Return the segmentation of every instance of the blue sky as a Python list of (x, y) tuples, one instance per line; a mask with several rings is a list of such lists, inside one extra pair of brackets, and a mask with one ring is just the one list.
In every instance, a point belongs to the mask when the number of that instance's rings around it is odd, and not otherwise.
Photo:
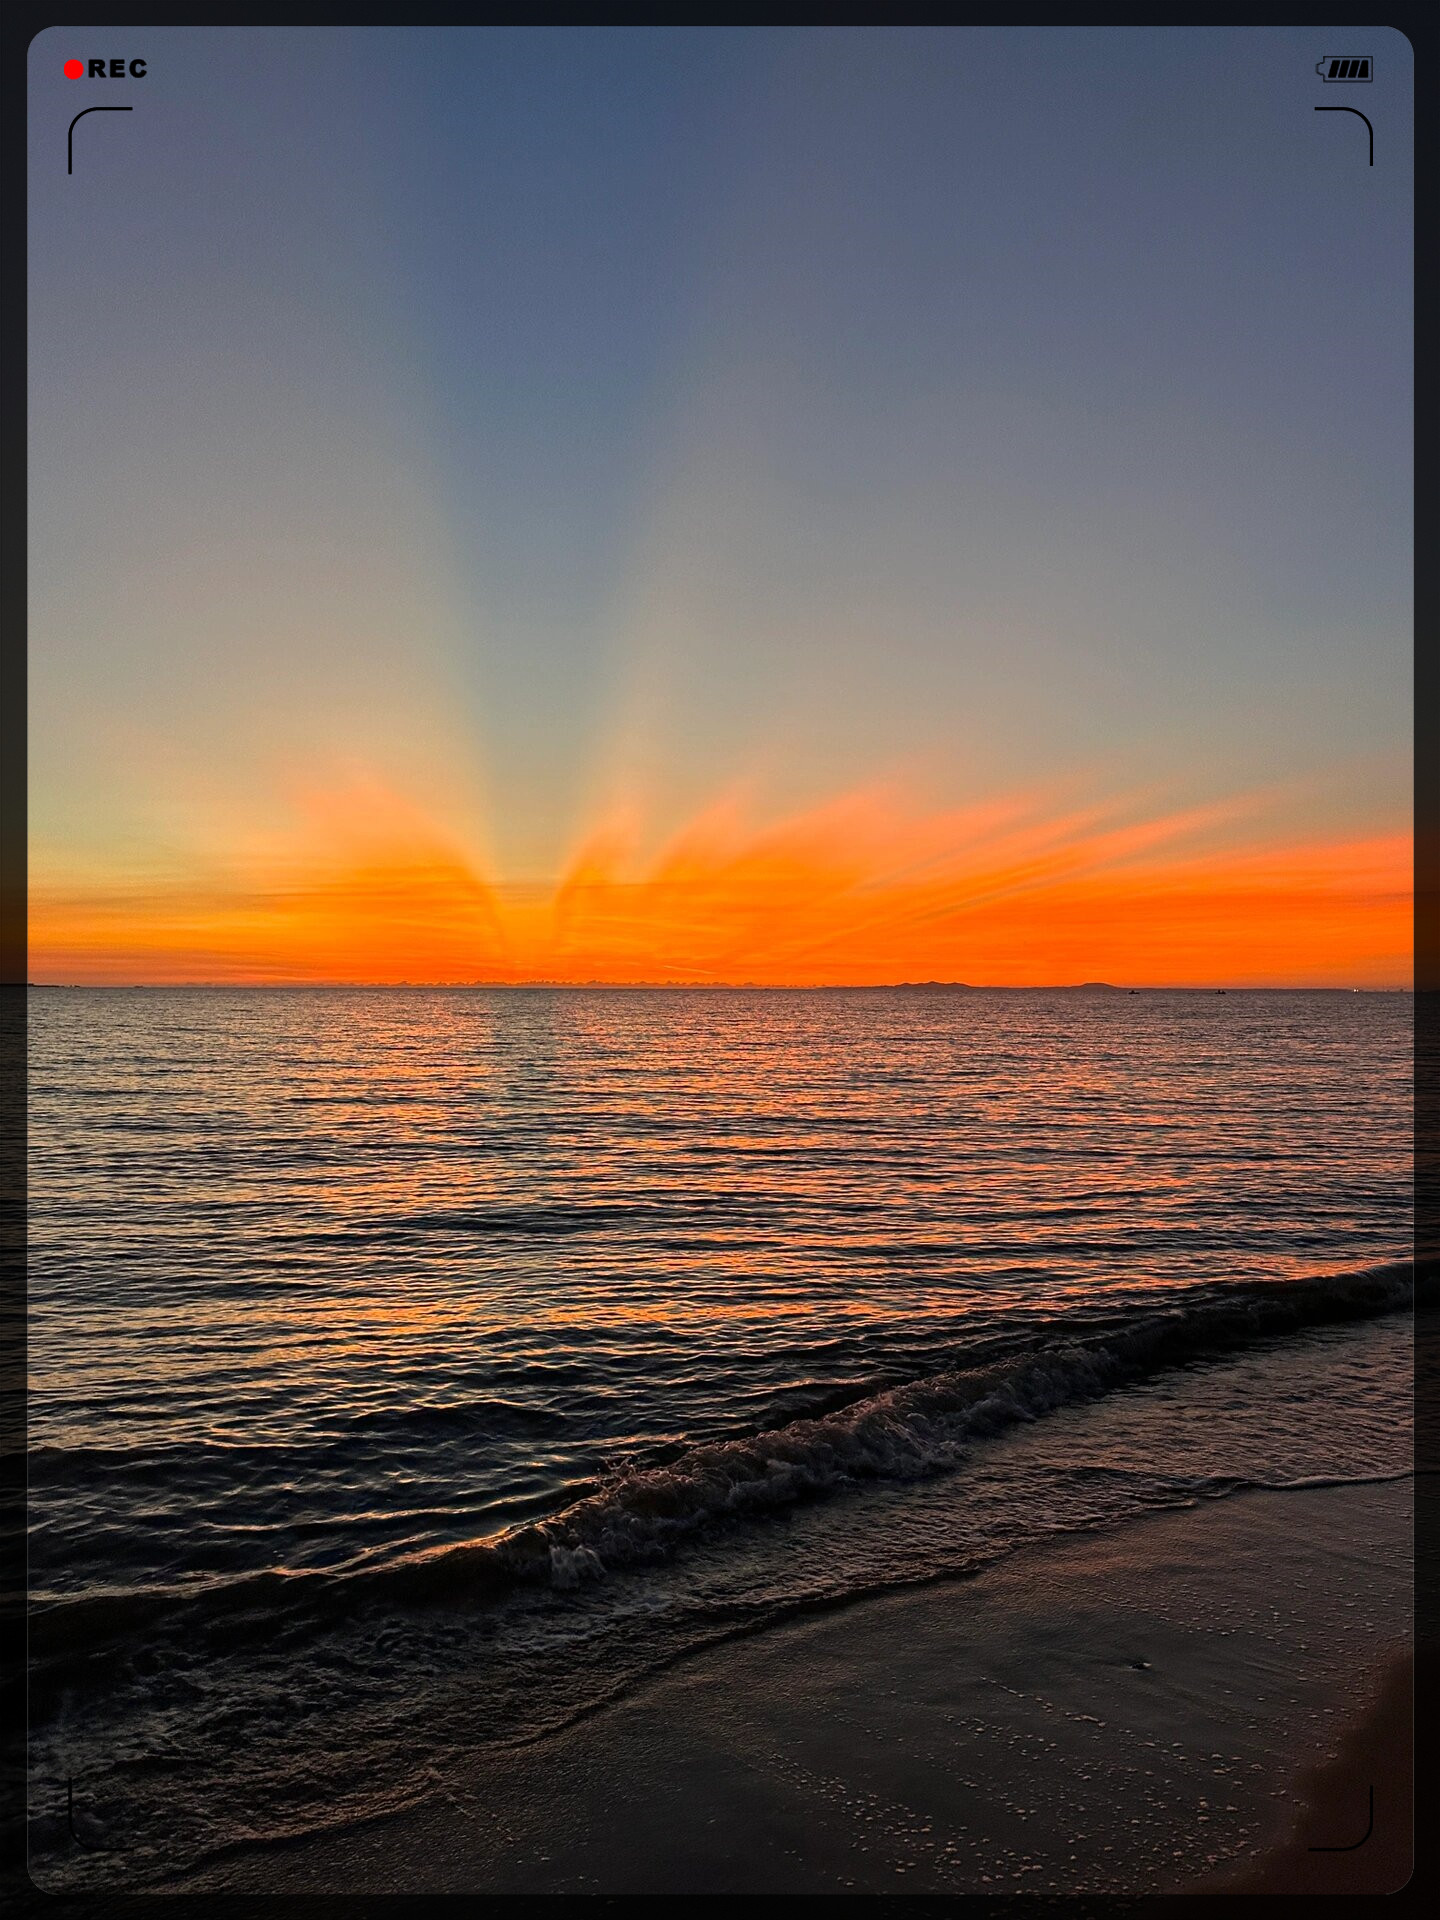
[[(501, 876), (542, 880), (563, 870), (581, 824), (628, 805), (651, 843), (737, 780), (772, 807), (798, 806), (869, 779), (902, 779), (939, 806), (1050, 776), (1193, 802), (1262, 793), (1277, 822), (1363, 830), (1409, 821), (1411, 82), (1409, 43), (1392, 30), (52, 29), (32, 43), (32, 806), (38, 858), (57, 872), (215, 865), (243, 827), (279, 822), (295, 764), (365, 765), (442, 812)], [(1314, 62), (1357, 41), (1377, 58), (1373, 87), (1324, 88)], [(66, 81), (65, 57), (143, 52), (145, 81)], [(82, 102), (135, 105), (81, 123), (67, 179), (63, 128)], [(1345, 99), (1376, 122), (1375, 168), (1358, 120), (1312, 110)]]

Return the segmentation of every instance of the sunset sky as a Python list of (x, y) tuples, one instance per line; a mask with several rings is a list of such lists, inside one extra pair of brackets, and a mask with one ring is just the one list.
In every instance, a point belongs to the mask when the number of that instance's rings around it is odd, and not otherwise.
[[(31, 44), (31, 979), (50, 981), (904, 981), (1401, 986), (1411, 981), (1411, 48), (1393, 30), (127, 29), (48, 29)], [(1314, 63), (1354, 42), (1377, 62), (1364, 96), (1320, 84)], [(66, 80), (67, 57), (143, 54), (144, 81)], [(1374, 168), (1359, 120), (1312, 110), (1342, 92), (1375, 122)]]

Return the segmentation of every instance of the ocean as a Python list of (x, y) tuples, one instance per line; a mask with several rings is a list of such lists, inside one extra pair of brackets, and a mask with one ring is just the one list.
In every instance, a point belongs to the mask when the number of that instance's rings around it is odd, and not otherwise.
[(238, 1847), (357, 1825), (439, 1793), (455, 1756), (542, 1738), (694, 1648), (863, 1593), (977, 1571), (1038, 1540), (1264, 1488), (1403, 1477), (1411, 1471), (1412, 1001), (1408, 995), (1335, 992), (33, 989), (29, 995), (31, 1870), (47, 1889), (153, 1884)]

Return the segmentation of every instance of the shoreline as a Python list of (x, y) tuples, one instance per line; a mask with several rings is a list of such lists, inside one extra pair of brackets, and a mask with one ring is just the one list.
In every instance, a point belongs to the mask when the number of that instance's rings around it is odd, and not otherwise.
[[(1251, 1491), (1028, 1547), (970, 1578), (905, 1589), (700, 1649), (558, 1734), (514, 1751), (477, 1746), (418, 1807), (375, 1825), (246, 1847), (147, 1889), (171, 1892), (574, 1894), (1072, 1894), (1284, 1891), (1274, 1880), (1333, 1863), (1326, 1889), (1390, 1893), (1408, 1879), (1408, 1670), (1413, 1486), (1402, 1481), (1285, 1491)], [(1318, 1827), (1351, 1833), (1355, 1773), (1377, 1772), (1376, 1842), (1349, 1853), (1303, 1854)]]

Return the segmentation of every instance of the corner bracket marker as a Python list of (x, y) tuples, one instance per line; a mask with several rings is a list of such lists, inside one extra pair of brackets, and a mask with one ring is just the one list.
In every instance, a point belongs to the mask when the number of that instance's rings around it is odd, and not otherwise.
[(73, 133), (79, 119), (84, 117), (89, 113), (100, 111), (134, 111), (133, 106), (97, 106), (82, 110), (70, 123), (67, 138), (67, 175), (73, 174)]
[(1373, 126), (1366, 115), (1358, 109), (1344, 106), (1317, 106), (1312, 110), (1319, 111), (1342, 111), (1354, 114), (1363, 120), (1369, 130), (1370, 142), (1370, 154), (1369, 163), (1373, 168)]

